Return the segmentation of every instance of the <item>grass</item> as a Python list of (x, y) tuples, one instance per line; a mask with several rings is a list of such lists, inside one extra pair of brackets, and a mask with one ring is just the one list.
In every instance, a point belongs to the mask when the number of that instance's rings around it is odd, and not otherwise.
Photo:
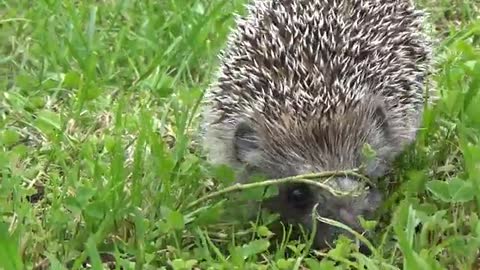
[(371, 257), (359, 253), (354, 242), (339, 237), (335, 248), (328, 251), (310, 251), (306, 241), (284, 241), (274, 247), (268, 218), (257, 223), (244, 223), (241, 218), (232, 218), (231, 214), (243, 215), (238, 202), (216, 198), (190, 210), (188, 204), (232, 182), (232, 174), (227, 168), (213, 168), (205, 163), (195, 142), (199, 101), (216, 68), (218, 51), (223, 47), (233, 19), (233, 12), (243, 12), (243, 0), (211, 0), (117, 1), (3, 0), (0, 6), (0, 269), (102, 269), (106, 267), (131, 269), (475, 269), (480, 243), (480, 95), (480, 5), (474, 1), (418, 1), (432, 13), (431, 20), (438, 42), (435, 54), (438, 69), (434, 78), (440, 92), (440, 99), (436, 106), (427, 109), (422, 129), (415, 144), (398, 160), (394, 172), (381, 182), (388, 198), (380, 212), (381, 217), (370, 244), (374, 248)]

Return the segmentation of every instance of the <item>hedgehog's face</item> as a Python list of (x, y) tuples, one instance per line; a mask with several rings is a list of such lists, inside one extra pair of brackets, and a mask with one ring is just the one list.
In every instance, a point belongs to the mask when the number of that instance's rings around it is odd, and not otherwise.
[[(287, 224), (302, 225), (307, 231), (312, 230), (313, 225), (317, 224), (314, 242), (314, 248), (320, 249), (332, 245), (334, 240), (341, 234), (352, 236), (347, 232), (337, 227), (331, 226), (318, 220), (313, 220), (318, 216), (312, 216), (312, 214), (338, 221), (361, 233), (362, 229), (359, 223), (358, 216), (361, 216), (367, 219), (372, 217), (374, 211), (382, 200), (379, 191), (373, 190), (365, 194), (360, 198), (337, 198), (329, 194), (323, 192), (317, 188), (303, 184), (291, 184), (291, 185), (280, 186), (278, 195), (268, 199), (265, 203), (266, 208), (279, 214), (283, 222)], [(316, 213), (312, 212), (315, 208)]]
[[(388, 163), (401, 148), (404, 141), (400, 141), (394, 138), (405, 138), (404, 134), (395, 134), (395, 130), (389, 128), (385, 111), (368, 105), (357, 110), (343, 114), (329, 125), (318, 126), (312, 125), (292, 125), (286, 124), (280, 129), (271, 129), (260, 128), (256, 125), (242, 123), (237, 126), (233, 142), (236, 159), (246, 167), (242, 178), (248, 178), (251, 173), (260, 172), (270, 178), (280, 178), (295, 175), (325, 171), (352, 169), (364, 164), (369, 177), (377, 177), (384, 174)], [(366, 191), (360, 196), (350, 197), (336, 197), (318, 187), (294, 184), (280, 186), (278, 195), (267, 202), (267, 208), (279, 213), (283, 221), (290, 223), (298, 223), (309, 229), (313, 228), (312, 210), (317, 203), (317, 215), (339, 221), (360, 232), (359, 216), (369, 219), (381, 203), (381, 197), (379, 192), (373, 189)], [(347, 233), (337, 228), (318, 221), (315, 245), (318, 249), (332, 243), (339, 233)], [(328, 182), (337, 189), (344, 192), (349, 192), (360, 187), (361, 181), (350, 177), (339, 177)], [(362, 154), (362, 149), (366, 142), (376, 151), (376, 159), (368, 161)]]

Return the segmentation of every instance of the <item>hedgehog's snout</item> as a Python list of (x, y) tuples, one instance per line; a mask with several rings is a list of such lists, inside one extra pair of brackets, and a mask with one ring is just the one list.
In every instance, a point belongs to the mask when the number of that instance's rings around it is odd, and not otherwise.
[[(305, 212), (317, 205), (317, 214), (328, 218), (332, 218), (353, 227), (358, 227), (358, 216), (371, 217), (374, 212), (380, 205), (382, 198), (381, 193), (376, 189), (372, 188), (362, 193), (355, 196), (351, 196), (345, 195), (337, 197), (330, 194), (326, 191), (304, 184), (296, 184), (294, 185), (289, 185), (286, 189), (283, 198), (291, 209), (294, 210)], [(347, 191), (345, 187), (340, 189), (340, 191)]]
[[(371, 219), (380, 205), (382, 200), (382, 196), (379, 190), (372, 188), (356, 196), (344, 196), (338, 197), (326, 194), (322, 191), (319, 192), (319, 195), (315, 196), (315, 203), (318, 203), (316, 211), (316, 215), (326, 218), (331, 219), (344, 224), (348, 226), (352, 229), (360, 233), (364, 233), (360, 223), (360, 217), (367, 219)], [(317, 219), (317, 232), (316, 241), (320, 241), (319, 246), (326, 243), (330, 244), (340, 234), (352, 237), (348, 232), (340, 228), (334, 226), (328, 225)]]
[[(351, 196), (340, 196), (342, 197), (329, 196), (328, 201), (324, 201), (324, 206), (332, 209), (331, 216), (341, 222), (352, 227), (354, 229), (360, 229), (359, 216), (366, 218), (371, 218), (380, 205), (382, 200), (382, 196), (379, 190), (374, 188), (367, 189), (369, 190), (364, 190), (359, 194)], [(348, 192), (348, 189), (341, 189), (341, 191)]]
[[(352, 237), (348, 232), (342, 229), (323, 222), (318, 218), (319, 216), (340, 222), (348, 226), (357, 232), (362, 233), (362, 231), (359, 220), (359, 215), (369, 220), (380, 204), (382, 199), (381, 193), (375, 189), (371, 189), (358, 196), (345, 196), (337, 197), (317, 187), (306, 184), (288, 184), (280, 186), (279, 194), (271, 198), (264, 202), (263, 206), (269, 210), (280, 214), (281, 220), (287, 223), (300, 225), (309, 230), (313, 229), (314, 221), (311, 214), (315, 214), (316, 219), (316, 232), (314, 244), (315, 248), (323, 248), (333, 244), (333, 241), (341, 234)], [(313, 213), (314, 209), (317, 212)]]

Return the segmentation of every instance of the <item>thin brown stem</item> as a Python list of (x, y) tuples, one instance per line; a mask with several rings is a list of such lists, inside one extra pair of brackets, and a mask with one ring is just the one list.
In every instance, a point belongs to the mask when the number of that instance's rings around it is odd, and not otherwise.
[[(278, 179), (274, 179), (244, 184), (239, 183), (225, 188), (209, 194), (194, 201), (187, 206), (188, 209), (210, 199), (229, 193), (241, 191), (261, 187), (285, 184), (286, 183), (302, 183), (315, 186), (323, 189), (338, 197), (341, 196), (355, 195), (350, 192), (345, 192), (339, 191), (326, 184), (332, 177), (339, 176), (354, 176), (370, 183), (372, 182), (366, 177), (358, 173), (357, 170), (350, 170), (346, 171), (328, 171), (311, 174), (299, 175)], [(320, 182), (311, 179), (324, 179), (327, 178), (324, 182)]]

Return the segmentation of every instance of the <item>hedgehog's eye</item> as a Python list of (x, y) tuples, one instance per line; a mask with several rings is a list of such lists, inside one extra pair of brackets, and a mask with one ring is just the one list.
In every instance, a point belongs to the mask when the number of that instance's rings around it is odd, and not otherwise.
[(289, 203), (293, 206), (298, 209), (303, 209), (307, 207), (311, 204), (312, 200), (312, 194), (310, 189), (307, 185), (303, 184), (298, 184), (300, 185), (294, 185), (288, 188), (287, 193), (287, 199)]

